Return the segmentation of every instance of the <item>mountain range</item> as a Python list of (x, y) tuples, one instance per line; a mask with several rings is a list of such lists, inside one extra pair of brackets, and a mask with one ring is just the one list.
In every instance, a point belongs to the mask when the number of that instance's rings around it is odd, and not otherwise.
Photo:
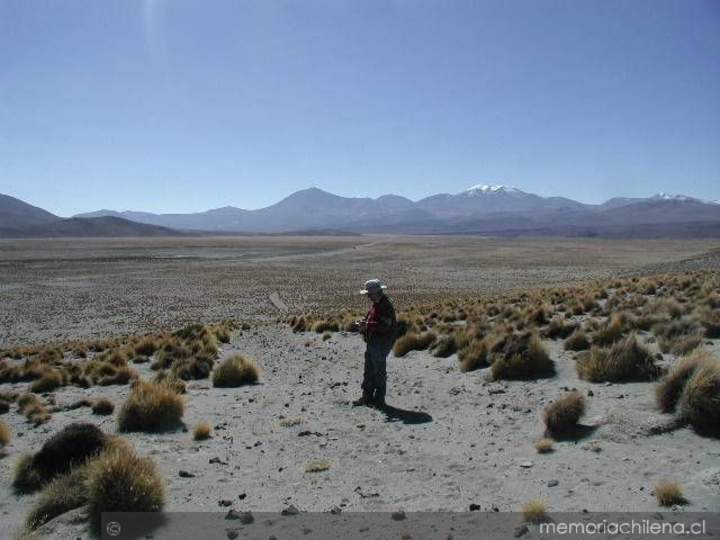
[(385, 195), (377, 198), (340, 196), (315, 188), (298, 191), (270, 206), (255, 210), (227, 206), (202, 212), (157, 214), (148, 212), (103, 210), (78, 215), (65, 219), (6, 195), (0, 195), (0, 236), (113, 236), (195, 234), (325, 232), (437, 234), (547, 235), (617, 237), (679, 237), (702, 236), (720, 237), (720, 203), (687, 196), (662, 193), (646, 198), (613, 198), (601, 204), (587, 204), (563, 197), (544, 197), (509, 186), (478, 185), (456, 194), (442, 193), (415, 201), (396, 195)]

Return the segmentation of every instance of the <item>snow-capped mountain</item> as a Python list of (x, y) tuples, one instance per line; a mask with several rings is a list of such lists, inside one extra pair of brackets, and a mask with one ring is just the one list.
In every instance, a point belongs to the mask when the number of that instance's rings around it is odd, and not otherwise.
[[(430, 196), (416, 202), (401, 196), (389, 194), (377, 198), (340, 196), (315, 188), (300, 190), (265, 208), (250, 210), (228, 206), (196, 213), (154, 214), (145, 212), (104, 210), (77, 216), (71, 227), (73, 233), (82, 236), (83, 218), (104, 217), (186, 231), (266, 233), (293, 231), (345, 231), (356, 232), (521, 234), (636, 237), (691, 236), (720, 236), (720, 201), (707, 201), (681, 194), (661, 193), (645, 198), (615, 197), (600, 205), (585, 204), (563, 197), (543, 197), (510, 185), (492, 184), (479, 184), (457, 193), (444, 193)], [(23, 224), (18, 211), (8, 211), (4, 228), (16, 235)], [(90, 227), (94, 222), (87, 222), (89, 233), (100, 235), (98, 227)], [(59, 235), (69, 227), (65, 226), (45, 232)], [(0, 196), (0, 203), (8, 201), (23, 205), (22, 201)], [(43, 219), (62, 219), (47, 213)], [(152, 232), (138, 230), (138, 234), (146, 235)], [(0, 219), (0, 237), (3, 233), (3, 223)], [(107, 230), (119, 230), (114, 225)]]

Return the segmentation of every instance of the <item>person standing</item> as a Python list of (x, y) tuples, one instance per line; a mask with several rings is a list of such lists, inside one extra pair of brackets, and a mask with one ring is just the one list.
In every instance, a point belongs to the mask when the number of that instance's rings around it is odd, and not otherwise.
[(359, 321), (359, 329), (366, 343), (364, 370), (362, 389), (363, 393), (361, 398), (352, 403), (356, 406), (373, 406), (381, 409), (385, 407), (386, 383), (387, 376), (386, 371), (387, 357), (394, 343), (397, 323), (394, 306), (384, 292), (386, 286), (378, 279), (372, 279), (365, 282), (365, 288), (359, 292), (365, 294), (372, 303), (369, 311), (365, 319)]

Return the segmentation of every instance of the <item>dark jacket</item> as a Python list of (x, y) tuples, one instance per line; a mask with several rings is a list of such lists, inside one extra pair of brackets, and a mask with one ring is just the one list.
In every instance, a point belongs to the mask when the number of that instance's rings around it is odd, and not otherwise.
[(397, 323), (395, 310), (391, 302), (387, 296), (383, 295), (379, 302), (373, 303), (366, 317), (367, 328), (365, 334), (367, 342), (373, 344), (384, 345), (391, 347), (394, 341), (397, 328)]

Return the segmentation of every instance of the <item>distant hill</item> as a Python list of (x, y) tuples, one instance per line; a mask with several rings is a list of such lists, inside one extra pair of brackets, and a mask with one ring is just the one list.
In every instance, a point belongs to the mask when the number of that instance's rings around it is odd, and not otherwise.
[(31, 205), (11, 196), (0, 194), (0, 228), (19, 228), (39, 224), (48, 223), (59, 219), (57, 216), (40, 208)]
[(168, 228), (138, 223), (112, 216), (104, 216), (106, 217), (57, 219), (49, 223), (36, 224), (21, 228), (0, 228), (0, 237), (9, 238), (39, 238), (62, 237), (143, 237), (176, 236), (183, 234)]
[(194, 213), (157, 214), (148, 212), (103, 210), (75, 216), (78, 221), (65, 220), (11, 197), (3, 196), (7, 217), (0, 228), (4, 236), (166, 236), (172, 234), (300, 234), (317, 235), (371, 233), (523, 235), (581, 236), (650, 238), (661, 237), (720, 237), (720, 204), (680, 194), (661, 193), (647, 198), (612, 198), (602, 204), (586, 204), (563, 197), (542, 197), (511, 186), (478, 185), (456, 194), (438, 194), (416, 201), (392, 194), (377, 197), (343, 197), (315, 188), (298, 191), (265, 208), (250, 210), (230, 206)]

